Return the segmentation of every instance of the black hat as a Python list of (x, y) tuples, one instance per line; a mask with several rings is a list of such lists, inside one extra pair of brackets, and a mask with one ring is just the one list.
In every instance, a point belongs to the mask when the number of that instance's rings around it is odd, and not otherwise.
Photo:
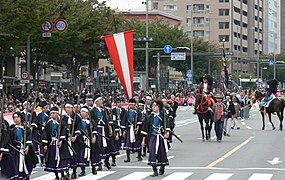
[(94, 103), (96, 103), (98, 100), (103, 99), (101, 95), (95, 95), (94, 99)]
[(135, 98), (134, 100), (133, 98), (129, 100), (129, 104), (135, 104), (136, 103)]
[(93, 102), (93, 98), (92, 95), (88, 95), (86, 98), (86, 100), (90, 100), (91, 101), (92, 100)]
[(17, 117), (21, 117), (22, 119), (22, 115), (21, 112), (15, 112), (12, 117), (13, 117), (13, 119)]
[(43, 108), (44, 107), (48, 105), (49, 104), (45, 101), (41, 101), (39, 104), (39, 106)]
[(80, 111), (81, 112), (89, 112), (89, 108), (87, 106), (83, 106)]
[(163, 109), (163, 102), (159, 100), (155, 100), (152, 104), (154, 104), (154, 103), (159, 107), (160, 111)]
[(116, 98), (114, 102), (116, 103), (120, 103), (122, 101), (118, 98)]
[(50, 110), (51, 114), (53, 112), (59, 113), (59, 109), (55, 106), (51, 108)]
[(144, 106), (145, 104), (146, 103), (142, 100), (140, 100), (139, 102), (139, 106), (140, 105)]

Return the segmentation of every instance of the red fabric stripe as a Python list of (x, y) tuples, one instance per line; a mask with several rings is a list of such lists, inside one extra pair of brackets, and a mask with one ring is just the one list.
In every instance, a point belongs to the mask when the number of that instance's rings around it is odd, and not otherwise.
[(119, 57), (117, 48), (113, 35), (109, 35), (104, 37), (106, 42), (107, 47), (111, 58), (117, 74), (119, 79), (120, 79), (122, 85), (124, 89), (126, 95), (128, 96), (128, 93), (126, 89), (126, 83), (123, 74), (123, 70), (120, 62), (120, 58)]
[(130, 77), (131, 83), (130, 81), (131, 85), (131, 91), (132, 91), (130, 95), (131, 96), (130, 98), (134, 97), (133, 96), (134, 90), (134, 85), (133, 81), (134, 75), (134, 54), (133, 37), (133, 31), (128, 31), (124, 33), (125, 40), (127, 53), (128, 58), (129, 70)]

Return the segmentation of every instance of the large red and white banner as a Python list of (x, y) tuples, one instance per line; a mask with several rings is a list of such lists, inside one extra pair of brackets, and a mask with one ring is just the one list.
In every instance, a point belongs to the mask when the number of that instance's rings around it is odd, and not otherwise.
[(134, 86), (133, 82), (134, 74), (134, 56), (133, 35), (133, 31), (126, 31), (128, 32), (123, 32), (105, 36), (106, 45), (107, 45), (109, 53), (117, 74), (121, 82), (125, 92), (129, 99), (133, 97), (133, 92)]

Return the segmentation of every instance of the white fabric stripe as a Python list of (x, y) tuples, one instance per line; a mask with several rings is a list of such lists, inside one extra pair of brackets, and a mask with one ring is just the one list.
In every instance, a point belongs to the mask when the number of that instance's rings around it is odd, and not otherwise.
[(230, 177), (234, 175), (231, 173), (214, 173), (212, 174), (205, 179), (206, 180), (226, 180), (230, 178)]
[(135, 172), (133, 173), (132, 173), (119, 179), (120, 180), (140, 180), (145, 178), (151, 175), (153, 173), (151, 172)]
[(105, 177), (106, 176), (110, 175), (116, 172), (117, 171), (99, 171), (98, 170), (97, 175), (93, 175), (92, 173), (87, 175), (88, 176), (81, 177), (78, 179), (83, 180), (88, 180), (92, 179), (93, 180), (97, 180)]
[(270, 180), (273, 176), (273, 174), (267, 174), (257, 173), (253, 173), (252, 176), (247, 180)]
[(132, 91), (131, 86), (132, 84), (130, 76), (130, 68), (129, 66), (127, 52), (125, 40), (124, 33), (122, 32), (123, 33), (118, 33), (113, 35), (114, 37), (114, 41), (115, 41), (118, 52), (119, 58), (120, 58), (120, 62), (122, 69), (123, 74), (126, 86), (128, 95), (129, 95), (129, 98), (132, 98)]
[(175, 172), (162, 179), (163, 180), (183, 180), (187, 178), (193, 174), (192, 172)]

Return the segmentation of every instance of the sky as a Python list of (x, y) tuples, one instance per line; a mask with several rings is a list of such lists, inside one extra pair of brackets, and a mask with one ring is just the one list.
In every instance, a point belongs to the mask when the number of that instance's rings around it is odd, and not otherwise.
[[(146, 0), (105, 0), (103, 1), (106, 1), (106, 5), (112, 7), (110, 8), (115, 9), (117, 8), (123, 10), (135, 9), (136, 8), (142, 5), (142, 2)], [(103, 0), (99, 0), (99, 2), (102, 2)]]

